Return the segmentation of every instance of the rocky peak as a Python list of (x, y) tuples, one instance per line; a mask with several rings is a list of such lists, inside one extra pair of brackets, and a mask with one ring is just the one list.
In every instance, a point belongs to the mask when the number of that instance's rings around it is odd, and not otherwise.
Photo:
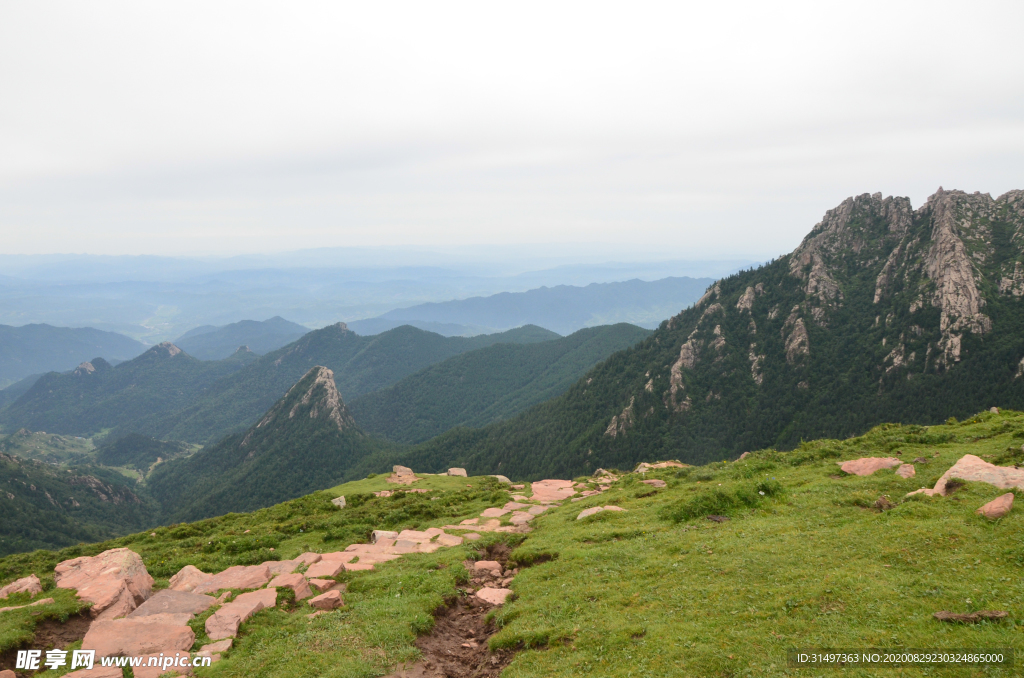
[(91, 362), (84, 362), (79, 364), (73, 372), (73, 376), (85, 376), (93, 373), (97, 370)]
[(170, 341), (166, 341), (152, 347), (147, 353), (161, 357), (173, 357), (184, 352), (178, 347)]
[(323, 366), (315, 366), (308, 371), (266, 414), (246, 436), (242, 443), (242, 447), (246, 446), (259, 430), (272, 430), (283, 419), (294, 419), (298, 417), (306, 417), (332, 423), (339, 431), (356, 426), (335, 385), (333, 371)]

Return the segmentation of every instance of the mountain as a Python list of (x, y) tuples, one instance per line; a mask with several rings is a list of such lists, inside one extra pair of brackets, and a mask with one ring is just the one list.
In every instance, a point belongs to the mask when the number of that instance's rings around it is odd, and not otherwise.
[(255, 354), (262, 355), (297, 340), (310, 330), (305, 327), (276, 316), (265, 321), (245, 320), (220, 327), (204, 326), (192, 329), (179, 337), (173, 342), (189, 354), (202, 360), (218, 360), (231, 356), (239, 346), (246, 346)]
[(8, 386), (0, 391), (0, 409), (2, 409), (19, 398), (30, 389), (43, 374), (36, 374), (30, 375)]
[(225, 435), (243, 430), (254, 422), (315, 365), (322, 365), (334, 371), (337, 386), (342, 396), (348, 399), (388, 386), (428, 366), (458, 354), (499, 343), (533, 343), (558, 338), (557, 334), (532, 325), (502, 333), (470, 338), (446, 337), (405, 326), (371, 337), (360, 336), (347, 328), (343, 322), (308, 333), (295, 342), (261, 357), (245, 368), (212, 384), (200, 395), (178, 409), (154, 410), (152, 416), (138, 425), (137, 431), (159, 438), (214, 443)]
[(428, 303), (390, 311), (376, 318), (350, 322), (349, 326), (358, 333), (373, 334), (405, 323), (447, 329), (453, 333), (478, 333), (501, 330), (530, 323), (567, 335), (582, 328), (624, 322), (654, 328), (664, 319), (693, 304), (713, 280), (709, 278), (670, 277), (651, 282), (636, 279), (623, 282), (595, 283), (582, 287), (563, 285), (544, 287), (523, 292), (505, 292), (491, 296), (436, 303)]
[(135, 340), (120, 334), (89, 328), (54, 327), (46, 324), (31, 324), (18, 327), (0, 325), (0, 386), (6, 386), (33, 374), (51, 371), (66, 371), (95, 356), (101, 356), (107, 359), (131, 359), (146, 350), (146, 346)]
[(326, 367), (314, 366), (255, 424), (242, 434), (232, 436), (189, 457), (159, 465), (147, 481), (153, 494), (160, 502), (167, 520), (197, 519), (235, 511), (254, 510), (336, 484), (350, 467), (379, 449), (379, 445), (356, 427), (335, 385), (335, 375)]
[(43, 462), (0, 453), (0, 555), (45, 548), (50, 549), (109, 538), (145, 528), (153, 524), (158, 514), (158, 508), (151, 499), (137, 490), (133, 481), (113, 471), (92, 466), (78, 466), (68, 469)]
[(513, 419), (478, 429), (456, 429), (410, 451), (404, 463), (426, 470), (463, 465), (473, 473), (492, 472), (527, 478), (554, 474), (573, 475), (602, 467), (627, 467), (642, 458), (677, 458), (693, 464), (732, 457), (742, 452), (772, 446), (791, 448), (803, 439), (852, 435), (883, 421), (939, 422), (994, 405), (1024, 408), (1024, 191), (1013, 191), (1000, 197), (941, 190), (915, 211), (907, 198), (866, 195), (850, 198), (826, 214), (795, 251), (757, 269), (734, 274), (712, 285), (698, 303), (662, 324), (649, 338), (601, 363), (562, 396), (539, 405)]
[(105, 442), (96, 449), (95, 456), (96, 462), (106, 466), (134, 468), (145, 474), (154, 463), (168, 460), (186, 453), (192, 448), (188, 444), (172, 441), (162, 441), (139, 434), (131, 433)]
[(500, 344), (464, 353), (431, 366), (389, 387), (359, 397), (351, 402), (350, 411), (361, 427), (368, 432), (402, 443), (421, 442), (457, 426), (480, 426), (513, 416), (535, 404), (559, 395), (597, 363), (617, 351), (628, 347), (648, 336), (651, 331), (622, 323), (580, 330), (566, 337), (534, 344)]
[(19, 398), (0, 413), (0, 423), (12, 429), (21, 427), (64, 434), (83, 435), (114, 428), (131, 431), (144, 426), (144, 420), (155, 412), (177, 411), (191, 403), (208, 386), (223, 376), (242, 369), (250, 360), (243, 351), (223, 361), (201, 361), (185, 353), (173, 344), (166, 342), (151, 348), (138, 357), (113, 367), (101, 357), (82, 363), (73, 371), (65, 374), (51, 373), (43, 375)]

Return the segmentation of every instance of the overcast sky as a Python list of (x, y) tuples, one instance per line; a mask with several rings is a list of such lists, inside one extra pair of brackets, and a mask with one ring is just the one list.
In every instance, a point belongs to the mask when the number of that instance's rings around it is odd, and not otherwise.
[(825, 212), (849, 195), (875, 191), (911, 197), (916, 207), (939, 186), (998, 194), (1024, 185), (1024, 2), (805, 2), (660, 3), (302, 2), (0, 2), (0, 252), (231, 254), (328, 246), (588, 243), (613, 255), (636, 251), (663, 258), (768, 257), (791, 250)]

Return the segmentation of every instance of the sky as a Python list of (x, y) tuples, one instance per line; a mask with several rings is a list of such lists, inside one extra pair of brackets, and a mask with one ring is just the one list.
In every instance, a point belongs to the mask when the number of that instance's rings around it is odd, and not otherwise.
[(554, 252), (586, 247), (610, 257), (765, 259), (790, 251), (827, 211), (852, 194), (908, 195), (917, 206), (940, 186), (999, 194), (1024, 187), (1024, 3), (1018, 2), (594, 2), (174, 2), (0, 2), (0, 252), (19, 253), (230, 255), (344, 246), (536, 248)]

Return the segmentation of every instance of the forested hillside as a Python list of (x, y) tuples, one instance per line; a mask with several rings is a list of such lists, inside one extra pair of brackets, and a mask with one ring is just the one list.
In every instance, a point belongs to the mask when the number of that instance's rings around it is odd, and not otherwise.
[(1014, 191), (994, 200), (988, 195), (941, 190), (915, 211), (908, 199), (866, 194), (848, 199), (827, 214), (792, 254), (717, 282), (695, 306), (666, 321), (650, 338), (609, 358), (560, 397), (537, 406), (515, 418), (479, 429), (456, 429), (416, 448), (405, 457), (406, 463), (428, 471), (459, 464), (474, 473), (495, 472), (528, 479), (552, 474), (571, 475), (602, 467), (626, 467), (640, 459), (669, 458), (702, 463), (769, 446), (792, 447), (802, 439), (853, 435), (885, 420), (930, 424), (995, 405), (1024, 408), (1024, 191)]
[(364, 435), (353, 422), (337, 389), (331, 370), (318, 366), (311, 369), (254, 425), (242, 434), (232, 436), (189, 457), (159, 465), (149, 478), (149, 489), (161, 504), (165, 522), (197, 519), (237, 511), (254, 510), (336, 484), (357, 463), (379, 449), (381, 445)]
[(229, 356), (240, 346), (245, 346), (258, 355), (262, 355), (297, 340), (310, 330), (305, 327), (276, 316), (265, 321), (245, 320), (223, 326), (204, 326), (192, 329), (174, 340), (175, 344), (190, 354), (202, 360), (218, 360)]
[(256, 356), (242, 353), (221, 361), (199, 361), (168, 342), (153, 347), (136, 358), (113, 367), (101, 358), (83, 363), (70, 373), (51, 373), (41, 376), (30, 389), (0, 413), (0, 423), (11, 429), (24, 428), (74, 435), (86, 435), (113, 428), (125, 428), (131, 431), (154, 412), (177, 411), (193, 401), (208, 386), (220, 378), (242, 368)]
[(84, 327), (79, 328), (57, 327), (46, 324), (30, 324), (17, 327), (0, 324), (0, 389), (30, 375), (51, 371), (64, 371), (72, 369), (81, 362), (100, 356), (108, 360), (127, 360), (135, 357), (147, 349), (146, 345), (121, 334)]
[(597, 363), (617, 351), (627, 348), (650, 334), (649, 330), (624, 323), (580, 330), (567, 337), (535, 344), (501, 344), (465, 353), (431, 366), (387, 388), (361, 396), (350, 403), (350, 411), (362, 429), (397, 442), (408, 443), (422, 442), (457, 426), (477, 427), (513, 416), (534, 405), (559, 395)]

